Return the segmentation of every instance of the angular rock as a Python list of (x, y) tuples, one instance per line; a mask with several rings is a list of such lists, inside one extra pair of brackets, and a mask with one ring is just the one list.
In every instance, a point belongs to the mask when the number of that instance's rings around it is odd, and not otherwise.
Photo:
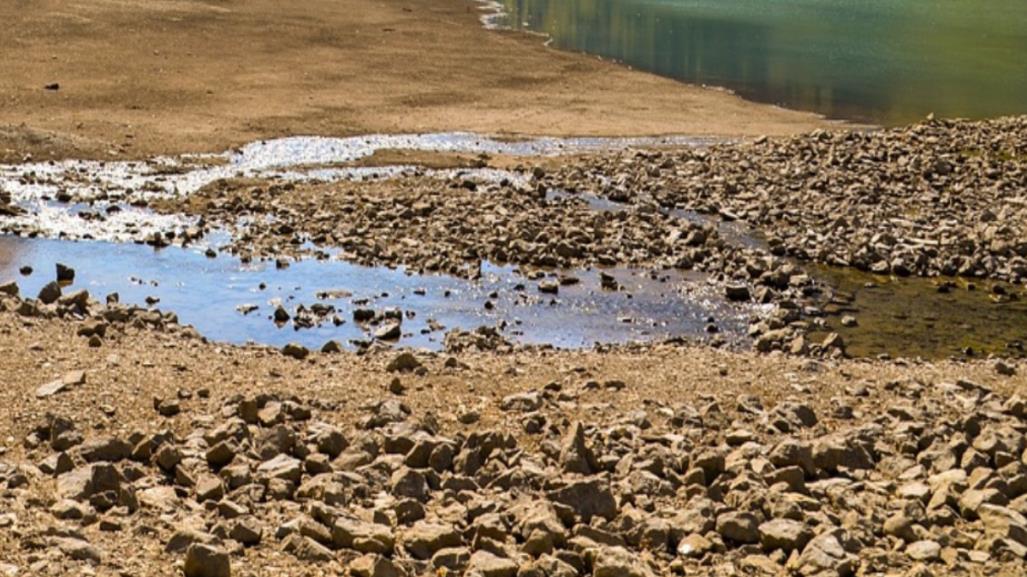
[(794, 573), (806, 577), (849, 577), (854, 575), (857, 560), (855, 556), (846, 551), (842, 544), (839, 531), (833, 530), (822, 533), (809, 542), (800, 555), (788, 564)]
[(451, 525), (421, 521), (416, 523), (402, 534), (402, 543), (407, 552), (416, 559), (427, 560), (441, 549), (461, 546), (463, 541), (460, 535)]
[(616, 516), (618, 507), (608, 483), (597, 477), (569, 482), (561, 488), (549, 492), (546, 498), (570, 508), (583, 523), (589, 524), (593, 517), (601, 517), (610, 520)]
[(614, 546), (601, 548), (595, 558), (593, 565), (593, 577), (653, 577), (653, 573), (640, 558), (633, 554), (623, 547)]
[(468, 573), (485, 577), (516, 577), (518, 569), (518, 564), (512, 560), (498, 556), (491, 552), (484, 550), (477, 550), (471, 557), (468, 566)]
[(812, 531), (803, 523), (788, 519), (775, 519), (761, 524), (758, 529), (760, 543), (764, 549), (770, 551), (778, 549), (788, 553), (794, 550), (802, 550), (813, 537)]
[(716, 522), (716, 529), (719, 534), (727, 540), (738, 543), (757, 543), (760, 539), (760, 534), (756, 517), (752, 513), (733, 511), (718, 515)]
[(391, 554), (395, 544), (395, 540), (391, 531), (387, 526), (342, 517), (336, 520), (332, 528), (332, 540), (334, 547), (352, 549), (364, 553)]
[(186, 577), (231, 577), (231, 564), (228, 554), (221, 550), (205, 544), (194, 544), (188, 548), (183, 569)]

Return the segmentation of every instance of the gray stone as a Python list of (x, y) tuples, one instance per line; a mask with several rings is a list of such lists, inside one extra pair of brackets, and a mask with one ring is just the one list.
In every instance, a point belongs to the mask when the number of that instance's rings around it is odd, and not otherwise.
[(62, 293), (60, 285), (56, 281), (52, 281), (41, 288), (37, 296), (38, 299), (44, 304), (51, 304), (56, 302), (60, 298)]
[(611, 521), (617, 514), (617, 504), (608, 483), (597, 477), (592, 477), (587, 479), (567, 483), (564, 487), (551, 491), (546, 495), (550, 500), (568, 507), (573, 510), (583, 523), (589, 524), (593, 517), (601, 517)]

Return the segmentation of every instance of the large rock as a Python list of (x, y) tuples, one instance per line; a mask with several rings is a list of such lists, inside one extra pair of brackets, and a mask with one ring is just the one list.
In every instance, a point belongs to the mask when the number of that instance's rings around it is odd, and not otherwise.
[(698, 533), (692, 533), (679, 540), (676, 551), (679, 556), (690, 558), (701, 558), (707, 553), (713, 550), (714, 544), (704, 536)]
[(854, 574), (857, 558), (843, 548), (841, 530), (831, 530), (819, 535), (809, 542), (798, 557), (790, 560), (789, 565), (793, 572), (804, 577), (849, 577)]
[(517, 574), (518, 568), (518, 564), (512, 560), (498, 556), (488, 551), (483, 550), (479, 550), (474, 552), (470, 559), (468, 566), (468, 574), (484, 577), (513, 577)]
[(64, 375), (59, 379), (46, 383), (37, 388), (35, 394), (37, 398), (45, 398), (64, 391), (70, 387), (77, 386), (84, 384), (86, 380), (84, 371), (70, 371)]
[(395, 356), (386, 366), (386, 370), (390, 372), (408, 372), (416, 370), (422, 366), (420, 362), (414, 354), (408, 351), (404, 351)]
[(304, 360), (309, 354), (309, 350), (305, 347), (297, 343), (288, 343), (283, 347), (281, 351), (283, 355), (298, 360)]
[(411, 556), (417, 559), (425, 560), (429, 559), (438, 551), (444, 548), (457, 547), (463, 544), (460, 534), (451, 525), (422, 521), (417, 523), (402, 534), (402, 542), (404, 547)]
[(60, 298), (62, 293), (60, 285), (56, 281), (52, 281), (41, 288), (37, 296), (40, 301), (45, 304), (51, 304), (55, 302)]
[(165, 546), (165, 551), (171, 553), (181, 553), (186, 551), (193, 546), (198, 544), (209, 545), (213, 546), (217, 542), (217, 538), (210, 534), (192, 527), (186, 526), (178, 529), (167, 542)]
[(88, 462), (117, 462), (128, 458), (132, 452), (132, 445), (125, 441), (114, 437), (106, 437), (87, 442), (79, 446), (76, 450), (81, 457)]
[(793, 550), (802, 550), (811, 539), (813, 535), (810, 529), (803, 523), (788, 519), (775, 519), (761, 524), (758, 529), (760, 542), (764, 549), (770, 551), (779, 549), (787, 553)]
[(855, 432), (839, 433), (819, 439), (813, 446), (813, 460), (817, 468), (830, 472), (834, 472), (840, 469), (869, 469), (874, 467), (874, 459), (861, 439), (857, 438)]
[(56, 280), (61, 283), (72, 283), (75, 278), (75, 270), (71, 267), (62, 263), (56, 263)]
[(287, 537), (283, 545), (284, 550), (302, 561), (321, 562), (331, 561), (334, 557), (333, 551), (309, 537), (294, 533)]
[(653, 574), (643, 561), (623, 547), (618, 546), (604, 547), (597, 554), (593, 563), (593, 577), (653, 577)]
[(188, 549), (184, 566), (185, 577), (231, 577), (231, 563), (227, 553), (210, 545), (200, 544), (194, 544)]
[(716, 530), (723, 538), (729, 541), (746, 544), (759, 542), (760, 538), (760, 534), (756, 517), (752, 513), (733, 511), (718, 515), (716, 522)]
[(584, 428), (580, 422), (576, 422), (568, 433), (561, 448), (560, 459), (560, 464), (564, 472), (590, 475), (597, 471), (596, 460), (593, 453), (586, 443)]
[(583, 523), (589, 524), (593, 517), (601, 517), (611, 521), (617, 514), (617, 503), (612, 493), (608, 482), (598, 477), (591, 478), (570, 482), (561, 488), (549, 492), (547, 496), (550, 500), (570, 508)]
[(59, 550), (70, 559), (78, 561), (87, 561), (96, 564), (101, 563), (103, 554), (99, 549), (85, 540), (71, 537), (56, 537), (51, 540), (51, 544)]
[(429, 489), (425, 475), (409, 467), (403, 466), (396, 470), (391, 477), (390, 484), (392, 494), (397, 497), (407, 497), (422, 501), (427, 500)]
[(909, 544), (906, 548), (906, 554), (915, 561), (921, 561), (926, 562), (938, 560), (942, 548), (938, 542), (931, 540), (921, 540)]
[(983, 504), (976, 511), (984, 528), (985, 534), (992, 538), (1009, 539), (1027, 547), (1027, 517), (1009, 508), (990, 504)]
[(110, 491), (120, 492), (123, 477), (114, 465), (107, 463), (92, 463), (78, 468), (57, 478), (57, 492), (58, 496), (65, 499), (80, 500), (86, 500), (99, 493)]
[(364, 553), (391, 554), (394, 547), (395, 541), (391, 529), (386, 526), (343, 517), (336, 520), (332, 528), (332, 543), (337, 548), (348, 548)]
[(20, 291), (19, 287), (16, 282), (12, 281), (7, 281), (9, 282), (0, 283), (0, 295), (15, 297), (19, 296)]
[(302, 474), (302, 462), (295, 458), (282, 453), (269, 460), (262, 463), (258, 468), (258, 473), (270, 479), (280, 479), (289, 481), (295, 484), (299, 484)]

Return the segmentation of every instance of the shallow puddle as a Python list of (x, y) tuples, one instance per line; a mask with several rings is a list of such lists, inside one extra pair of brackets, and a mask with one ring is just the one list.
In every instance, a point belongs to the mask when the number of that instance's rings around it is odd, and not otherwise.
[[(57, 261), (76, 269), (75, 288), (84, 288), (101, 301), (107, 293), (118, 292), (121, 302), (145, 306), (147, 297), (158, 297), (157, 308), (174, 313), (211, 340), (239, 343), (250, 341), (279, 346), (291, 341), (318, 348), (331, 338), (349, 347), (352, 341), (369, 340), (377, 327), (360, 325), (352, 318), (356, 309), (397, 309), (403, 313), (401, 346), (440, 349), (447, 329), (472, 330), (480, 326), (505, 326), (501, 333), (511, 341), (528, 344), (548, 344), (563, 348), (589, 347), (597, 343), (620, 343), (682, 337), (695, 340), (711, 338), (707, 325), (713, 324), (725, 341), (743, 344), (748, 318), (766, 311), (760, 307), (731, 305), (699, 276), (669, 271), (653, 279), (648, 272), (628, 269), (606, 269), (622, 287), (619, 291), (602, 289), (599, 271), (576, 271), (577, 284), (559, 286), (557, 295), (540, 293), (539, 283), (520, 276), (511, 268), (485, 265), (477, 282), (440, 275), (410, 275), (401, 270), (353, 265), (338, 261), (305, 260), (278, 270), (272, 262), (245, 264), (231, 257), (208, 258), (191, 250), (173, 247), (157, 250), (141, 245), (17, 238), (0, 236), (0, 281), (17, 280), (24, 294), (34, 296), (43, 285), (53, 279)], [(294, 317), (297, 305), (330, 304), (343, 324), (336, 326), (329, 315), (319, 327), (296, 329), (291, 321), (278, 326), (271, 318), (277, 301)], [(28, 264), (35, 271), (23, 277), (18, 269)], [(257, 307), (246, 315), (239, 311), (253, 305)]]
[[(811, 273), (834, 290), (834, 298), (824, 305), (829, 329), (843, 336), (849, 356), (875, 356), (883, 354), (899, 357), (945, 358), (970, 352), (975, 356), (996, 355), (1024, 358), (1027, 341), (1027, 293), (1024, 288), (1008, 284), (951, 279), (897, 278), (832, 267), (807, 266)], [(844, 326), (843, 317), (855, 318), (855, 326)]]

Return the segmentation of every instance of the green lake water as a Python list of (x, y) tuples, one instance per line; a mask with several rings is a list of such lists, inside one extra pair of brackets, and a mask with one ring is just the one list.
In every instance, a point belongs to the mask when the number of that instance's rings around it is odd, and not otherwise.
[(912, 122), (932, 112), (939, 116), (979, 118), (1027, 112), (1027, 0), (500, 0), (506, 12), (499, 25), (548, 33), (556, 47), (599, 55), (685, 82), (727, 87), (747, 98), (820, 113), (829, 117), (889, 125)]

